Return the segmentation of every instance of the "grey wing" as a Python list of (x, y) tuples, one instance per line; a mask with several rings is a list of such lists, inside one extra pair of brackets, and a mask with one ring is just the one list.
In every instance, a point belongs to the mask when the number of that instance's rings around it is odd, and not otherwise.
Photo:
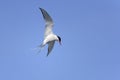
[(44, 19), (46, 23), (44, 36), (45, 37), (48, 35), (52, 33), (53, 23), (53, 21), (49, 14), (48, 15), (47, 11), (43, 10), (45, 9), (40, 8), (41, 11)]
[(52, 50), (54, 46), (55, 41), (52, 41), (48, 43), (48, 50), (47, 57), (49, 54)]

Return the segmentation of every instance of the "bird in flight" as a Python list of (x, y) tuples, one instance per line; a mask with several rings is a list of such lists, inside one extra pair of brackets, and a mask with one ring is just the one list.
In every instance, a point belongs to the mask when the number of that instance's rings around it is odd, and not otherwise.
[(58, 35), (54, 34), (52, 30), (53, 26), (54, 26), (53, 21), (49, 14), (48, 15), (47, 11), (41, 8), (38, 9), (40, 9), (46, 24), (45, 26), (44, 39), (41, 45), (40, 44), (40, 48), (44, 47), (47, 43), (48, 44), (48, 48), (47, 57), (49, 55), (53, 48), (56, 40), (57, 41), (61, 44), (61, 39)]

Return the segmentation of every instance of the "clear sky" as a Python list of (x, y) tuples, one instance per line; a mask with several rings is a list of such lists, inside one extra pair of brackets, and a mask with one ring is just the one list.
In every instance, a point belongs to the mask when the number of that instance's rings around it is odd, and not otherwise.
[[(0, 80), (120, 80), (120, 0), (1, 0), (0, 3)], [(46, 58), (47, 50), (47, 45), (38, 55), (36, 51), (32, 49), (36, 47), (41, 44), (43, 38), (44, 28), (45, 22), (41, 13), (39, 7), (43, 8), (50, 14), (54, 21), (55, 26), (54, 27), (54, 33), (62, 37), (62, 47), (56, 42), (55, 46), (50, 55)]]

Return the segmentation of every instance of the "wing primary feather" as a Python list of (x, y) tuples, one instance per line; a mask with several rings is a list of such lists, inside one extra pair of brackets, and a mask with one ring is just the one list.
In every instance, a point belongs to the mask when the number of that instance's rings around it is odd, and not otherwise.
[(52, 50), (54, 46), (55, 41), (52, 41), (48, 43), (48, 50), (47, 57), (49, 55)]
[(44, 38), (46, 38), (46, 36), (47, 36), (52, 33), (54, 33), (52, 31), (53, 27), (53, 23), (52, 19), (48, 13), (47, 12), (47, 11), (41, 8), (38, 9), (40, 9), (46, 24), (45, 27)]
[(49, 14), (48, 15), (47, 11), (43, 10), (45, 9), (39, 8), (41, 10), (44, 20), (45, 18), (46, 23), (54, 24), (53, 23), (53, 21)]

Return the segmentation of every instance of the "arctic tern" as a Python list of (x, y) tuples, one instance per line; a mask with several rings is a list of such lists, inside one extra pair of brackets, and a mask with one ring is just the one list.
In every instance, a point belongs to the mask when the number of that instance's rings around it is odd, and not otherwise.
[(56, 40), (57, 41), (61, 44), (61, 38), (57, 35), (54, 34), (52, 30), (53, 26), (54, 26), (53, 21), (49, 14), (48, 15), (47, 11), (41, 8), (38, 9), (40, 9), (46, 24), (45, 26), (44, 39), (41, 45), (40, 44), (40, 48), (44, 47), (47, 43), (48, 44), (48, 48), (47, 57), (49, 55), (53, 48)]

